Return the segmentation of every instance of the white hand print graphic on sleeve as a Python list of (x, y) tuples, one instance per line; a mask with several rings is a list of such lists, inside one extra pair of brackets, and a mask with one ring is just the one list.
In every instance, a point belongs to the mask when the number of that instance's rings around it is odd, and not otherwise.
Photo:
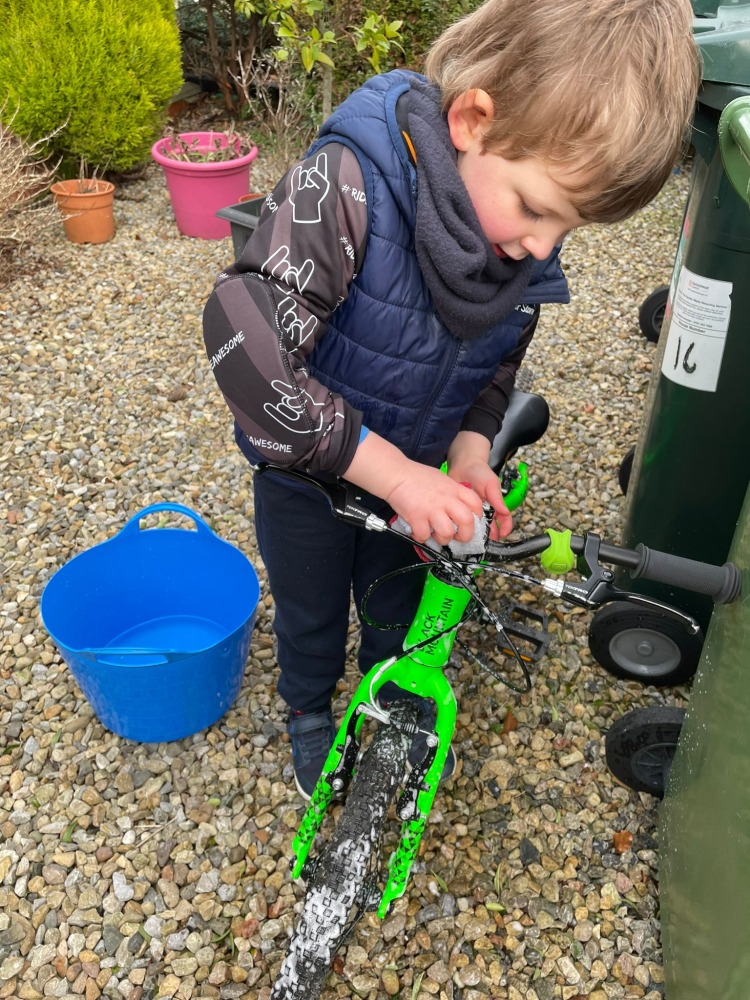
[(289, 246), (284, 244), (272, 253), (263, 264), (261, 269), (288, 285), (295, 287), (298, 292), (302, 293), (314, 274), (314, 263), (310, 258), (306, 258), (301, 266), (297, 267), (291, 264)]
[(327, 176), (328, 170), (327, 153), (319, 153), (313, 166), (305, 167), (298, 165), (292, 173), (289, 200), (293, 207), (293, 222), (303, 224), (312, 224), (321, 222), (321, 206), (330, 188), (330, 183)]
[(286, 296), (279, 304), (276, 311), (276, 318), (280, 329), (286, 334), (296, 347), (302, 347), (313, 334), (317, 326), (317, 318), (311, 315), (303, 322), (298, 313), (298, 303), (290, 296)]
[[(275, 420), (286, 429), (294, 433), (316, 433), (321, 431), (323, 427), (323, 413), (318, 413), (317, 424), (314, 420), (314, 408), (322, 408), (325, 403), (318, 403), (308, 392), (289, 385), (279, 380), (273, 380), (272, 387), (282, 396), (277, 404), (265, 403), (263, 409)], [(306, 420), (306, 414), (310, 419)]]

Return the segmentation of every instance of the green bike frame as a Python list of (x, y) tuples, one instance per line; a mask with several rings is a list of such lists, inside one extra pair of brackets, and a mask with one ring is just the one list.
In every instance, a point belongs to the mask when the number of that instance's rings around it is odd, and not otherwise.
[[(501, 482), (505, 506), (510, 513), (516, 510), (524, 501), (529, 489), (528, 465), (524, 462), (518, 462), (515, 468), (506, 465), (501, 475)], [(448, 470), (447, 461), (441, 467), (441, 471), (447, 474)]]
[(378, 908), (378, 916), (384, 917), (393, 901), (405, 892), (408, 879), (432, 805), (454, 733), (457, 709), (455, 697), (442, 669), (448, 662), (455, 639), (455, 631), (472, 596), (466, 588), (440, 580), (431, 570), (427, 576), (420, 604), (404, 643), (405, 654), (377, 663), (362, 679), (347, 710), (310, 801), (293, 844), (295, 855), (292, 871), (293, 878), (300, 877), (314, 839), (335, 792), (330, 777), (339, 765), (345, 752), (352, 718), (357, 739), (367, 714), (382, 715), (376, 695), (385, 682), (393, 682), (406, 692), (434, 700), (437, 709), (436, 730), (438, 741), (434, 758), (416, 794), (416, 800), (409, 816), (403, 821), (399, 845), (389, 860), (387, 881)]

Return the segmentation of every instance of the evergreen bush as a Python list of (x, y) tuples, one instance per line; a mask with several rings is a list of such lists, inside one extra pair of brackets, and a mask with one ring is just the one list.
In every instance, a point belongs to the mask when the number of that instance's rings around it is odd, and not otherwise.
[(62, 174), (75, 175), (83, 162), (88, 169), (126, 171), (147, 159), (150, 147), (163, 130), (166, 106), (182, 84), (180, 43), (172, 0), (0, 0), (0, 105), (15, 113), (13, 126), (16, 133), (34, 142), (58, 130), (47, 151), (62, 160)]

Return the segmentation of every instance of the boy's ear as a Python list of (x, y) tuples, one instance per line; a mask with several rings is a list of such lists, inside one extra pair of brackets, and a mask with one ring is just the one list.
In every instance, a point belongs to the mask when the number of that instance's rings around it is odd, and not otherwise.
[(473, 89), (463, 93), (453, 101), (448, 110), (447, 117), (450, 135), (453, 146), (461, 152), (465, 152), (471, 144), (482, 139), (483, 135), (493, 118), (494, 106), (491, 98), (486, 91), (479, 89)]

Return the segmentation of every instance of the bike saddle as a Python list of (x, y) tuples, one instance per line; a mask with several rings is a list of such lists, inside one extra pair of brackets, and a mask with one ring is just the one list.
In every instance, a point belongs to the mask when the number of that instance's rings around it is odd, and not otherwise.
[(515, 386), (511, 394), (508, 408), (501, 429), (494, 439), (490, 452), (489, 463), (494, 472), (498, 472), (519, 447), (531, 444), (540, 439), (548, 427), (550, 414), (546, 399), (538, 394), (525, 391)]

